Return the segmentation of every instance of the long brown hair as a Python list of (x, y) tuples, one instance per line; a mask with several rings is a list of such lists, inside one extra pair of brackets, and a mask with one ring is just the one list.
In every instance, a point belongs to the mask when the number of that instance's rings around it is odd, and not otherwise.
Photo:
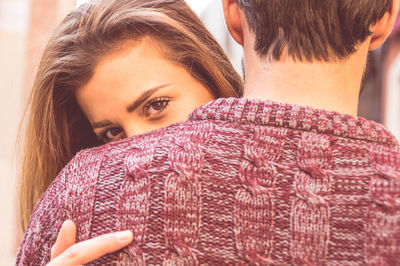
[(91, 77), (95, 67), (101, 58), (126, 41), (135, 41), (147, 36), (157, 39), (166, 48), (165, 56), (170, 60), (184, 67), (197, 79), (210, 89), (215, 97), (237, 97), (242, 95), (243, 86), (241, 78), (235, 71), (223, 51), (195, 14), (183, 0), (100, 0), (85, 4), (68, 14), (57, 28), (48, 43), (41, 60), (31, 94), (28, 112), (26, 116), (27, 131), (25, 138), (21, 177), (19, 187), (20, 207), (20, 216), (24, 231), (36, 202), (58, 173), (79, 150), (102, 144), (94, 134), (88, 121), (77, 104), (74, 94), (75, 90), (85, 84)]

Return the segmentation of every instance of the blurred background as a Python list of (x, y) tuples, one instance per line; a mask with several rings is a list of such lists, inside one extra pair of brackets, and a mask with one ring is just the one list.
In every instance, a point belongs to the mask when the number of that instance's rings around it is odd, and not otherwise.
[[(72, 0), (0, 0), (0, 115), (1, 119), (0, 158), (0, 226), (3, 239), (0, 243), (0, 265), (13, 265), (15, 258), (15, 251), (20, 241), (19, 226), (15, 216), (16, 198), (15, 192), (18, 169), (18, 163), (19, 153), (16, 144), (16, 138), (20, 121), (30, 89), (41, 52), (52, 30), (67, 12), (86, 1)], [(365, 85), (361, 97), (359, 108), (359, 116), (383, 123), (400, 139), (400, 33), (400, 26), (397, 25), (392, 35), (384, 46), (370, 55)], [(213, 0), (186, 0), (203, 20), (206, 25), (214, 35), (230, 57), (237, 71), (241, 74), (241, 48), (231, 39), (224, 23), (221, 2)]]

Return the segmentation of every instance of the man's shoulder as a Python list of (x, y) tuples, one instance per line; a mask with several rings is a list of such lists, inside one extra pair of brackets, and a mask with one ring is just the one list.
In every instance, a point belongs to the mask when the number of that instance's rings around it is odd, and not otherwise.
[(85, 149), (77, 153), (67, 166), (69, 178), (69, 182), (73, 183), (77, 181), (69, 177), (75, 176), (79, 179), (83, 172), (86, 176), (96, 175), (97, 172), (104, 168), (115, 167), (117, 172), (123, 165), (131, 160), (152, 160), (156, 153), (155, 150), (167, 153), (177, 147), (181, 147), (189, 145), (193, 148), (196, 146), (202, 146), (209, 138), (215, 128), (215, 124), (211, 121), (186, 121), (146, 133), (106, 144), (101, 146)]

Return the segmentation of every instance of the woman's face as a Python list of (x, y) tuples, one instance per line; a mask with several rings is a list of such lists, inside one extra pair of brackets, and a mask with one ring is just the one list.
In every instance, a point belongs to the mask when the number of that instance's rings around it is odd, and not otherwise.
[(90, 122), (95, 133), (102, 141), (108, 142), (140, 134), (186, 120), (191, 111), (214, 98), (207, 88), (193, 77), (183, 68), (161, 57), (154, 45), (155, 41), (149, 38), (145, 38), (136, 44), (129, 43), (117, 51), (104, 57), (96, 67), (93, 75), (87, 84), (77, 90), (75, 95), (80, 106)]

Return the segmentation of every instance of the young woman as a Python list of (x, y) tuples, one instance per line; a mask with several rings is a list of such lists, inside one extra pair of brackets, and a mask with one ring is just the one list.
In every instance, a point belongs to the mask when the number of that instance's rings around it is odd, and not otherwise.
[(66, 163), (80, 150), (123, 138), (139, 134), (185, 120), (191, 111), (210, 100), (219, 97), (239, 97), (242, 92), (242, 81), (231, 65), (228, 59), (218, 44), (183, 0), (109, 0), (89, 2), (68, 14), (55, 31), (45, 50), (40, 63), (32, 91), (27, 121), (25, 148), (20, 186), (20, 212), (22, 224), (25, 230), (34, 206), (39, 198)]

